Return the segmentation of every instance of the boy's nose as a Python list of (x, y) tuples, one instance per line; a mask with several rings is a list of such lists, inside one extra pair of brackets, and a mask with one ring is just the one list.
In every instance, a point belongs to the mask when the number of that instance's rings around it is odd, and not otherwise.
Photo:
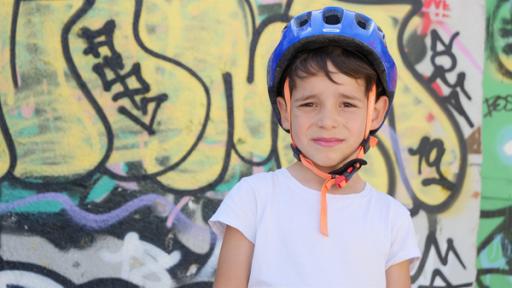
[(319, 127), (328, 129), (337, 127), (339, 119), (338, 119), (336, 111), (332, 111), (335, 109), (329, 108), (321, 111), (319, 116), (318, 119), (318, 125)]

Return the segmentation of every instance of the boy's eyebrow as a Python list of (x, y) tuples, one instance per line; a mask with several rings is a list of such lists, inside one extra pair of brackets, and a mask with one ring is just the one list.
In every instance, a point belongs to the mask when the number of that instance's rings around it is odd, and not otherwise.
[[(310, 98), (315, 98), (317, 95), (314, 93), (311, 94), (303, 95), (296, 97), (295, 98), (296, 101), (304, 101), (312, 99)], [(293, 97), (292, 98), (293, 100)]]
[[(311, 94), (301, 95), (296, 97), (292, 97), (293, 100), (298, 101), (305, 101), (310, 100), (317, 97), (317, 94), (313, 93)], [(362, 101), (361, 97), (356, 96), (354, 95), (341, 92), (337, 94), (345, 99), (357, 101), (361, 102)]]
[(354, 95), (341, 92), (340, 91), (339, 95), (350, 100), (361, 101), (362, 101), (361, 97), (358, 97)]

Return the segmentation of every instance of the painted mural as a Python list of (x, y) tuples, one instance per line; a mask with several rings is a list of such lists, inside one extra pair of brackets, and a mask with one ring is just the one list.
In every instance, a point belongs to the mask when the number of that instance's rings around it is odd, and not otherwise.
[[(511, 2), (503, 0), (485, 0), (368, 0), (364, 1), (236, 0), (126, 0), (42, 1), (0, 0), (0, 133), (0, 287), (212, 287), (220, 242), (206, 223), (232, 186), (242, 177), (292, 164), (289, 136), (280, 130), (272, 115), (266, 92), (266, 62), (286, 22), (299, 12), (335, 4), (370, 15), (381, 25), (398, 66), (399, 78), (395, 106), (380, 132), (378, 148), (367, 155), (369, 164), (360, 172), (378, 188), (399, 199), (411, 211), (423, 257), (411, 273), (414, 287), (505, 287), (512, 276), (510, 221), (512, 193), (502, 194), (510, 185), (512, 160), (510, 144), (511, 124), (505, 124), (510, 111), (511, 47)], [(498, 148), (491, 161), (501, 163), (486, 170), (482, 155), (482, 135), (501, 131), (503, 135), (483, 143)], [(485, 197), (491, 189), (499, 196), (508, 195), (509, 202), (486, 202)], [(480, 216), (485, 223), (477, 236)], [(506, 181), (493, 188), (497, 178)]]
[(512, 287), (512, 191), (511, 187), (512, 183), (512, 119), (511, 115), (512, 81), (512, 1), (494, 0), (488, 0), (486, 10), (487, 17), (486, 26), (486, 41), (484, 79), (483, 116), (482, 131), (483, 159), (481, 175), (483, 195), (481, 205), (480, 226), (478, 234), (477, 259), (478, 272), (476, 280), (479, 287)]

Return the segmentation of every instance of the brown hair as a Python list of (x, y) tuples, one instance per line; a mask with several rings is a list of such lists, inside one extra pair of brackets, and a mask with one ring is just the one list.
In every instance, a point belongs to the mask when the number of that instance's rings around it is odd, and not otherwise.
[(338, 71), (352, 78), (365, 81), (365, 91), (368, 96), (373, 84), (377, 82), (377, 97), (384, 94), (382, 87), (379, 82), (376, 71), (372, 67), (369, 61), (363, 56), (354, 51), (334, 46), (326, 46), (309, 50), (299, 53), (291, 63), (287, 73), (290, 80), (290, 89), (293, 90), (296, 86), (297, 79), (303, 79), (307, 77), (322, 73), (332, 82), (338, 84), (331, 76), (332, 71), (328, 70), (328, 62), (331, 62)]

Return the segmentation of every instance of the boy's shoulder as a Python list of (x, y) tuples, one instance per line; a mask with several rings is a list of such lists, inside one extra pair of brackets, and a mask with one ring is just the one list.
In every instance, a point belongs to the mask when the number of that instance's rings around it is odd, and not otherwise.
[(284, 168), (280, 168), (280, 169), (269, 171), (258, 172), (247, 176), (241, 177), (246, 181), (257, 181), (266, 179), (270, 179), (276, 177), (281, 177), (285, 169)]
[(392, 196), (384, 192), (377, 190), (372, 186), (368, 183), (366, 185), (371, 189), (375, 199), (378, 199), (379, 204), (387, 207), (391, 210), (396, 212), (394, 213), (405, 214), (410, 215), (409, 209), (401, 202), (399, 200)]
[(277, 179), (283, 177), (283, 169), (277, 169), (279, 170), (271, 171), (260, 172), (250, 175), (241, 178), (240, 181), (246, 185), (253, 187), (263, 186), (270, 185), (274, 184)]
[(232, 200), (236, 202), (244, 199), (253, 203), (267, 203), (272, 196), (278, 190), (278, 186), (281, 181), (279, 179), (282, 175), (283, 171), (280, 170), (264, 172), (260, 172), (250, 175), (242, 177), (233, 188), (229, 191), (224, 200)]

